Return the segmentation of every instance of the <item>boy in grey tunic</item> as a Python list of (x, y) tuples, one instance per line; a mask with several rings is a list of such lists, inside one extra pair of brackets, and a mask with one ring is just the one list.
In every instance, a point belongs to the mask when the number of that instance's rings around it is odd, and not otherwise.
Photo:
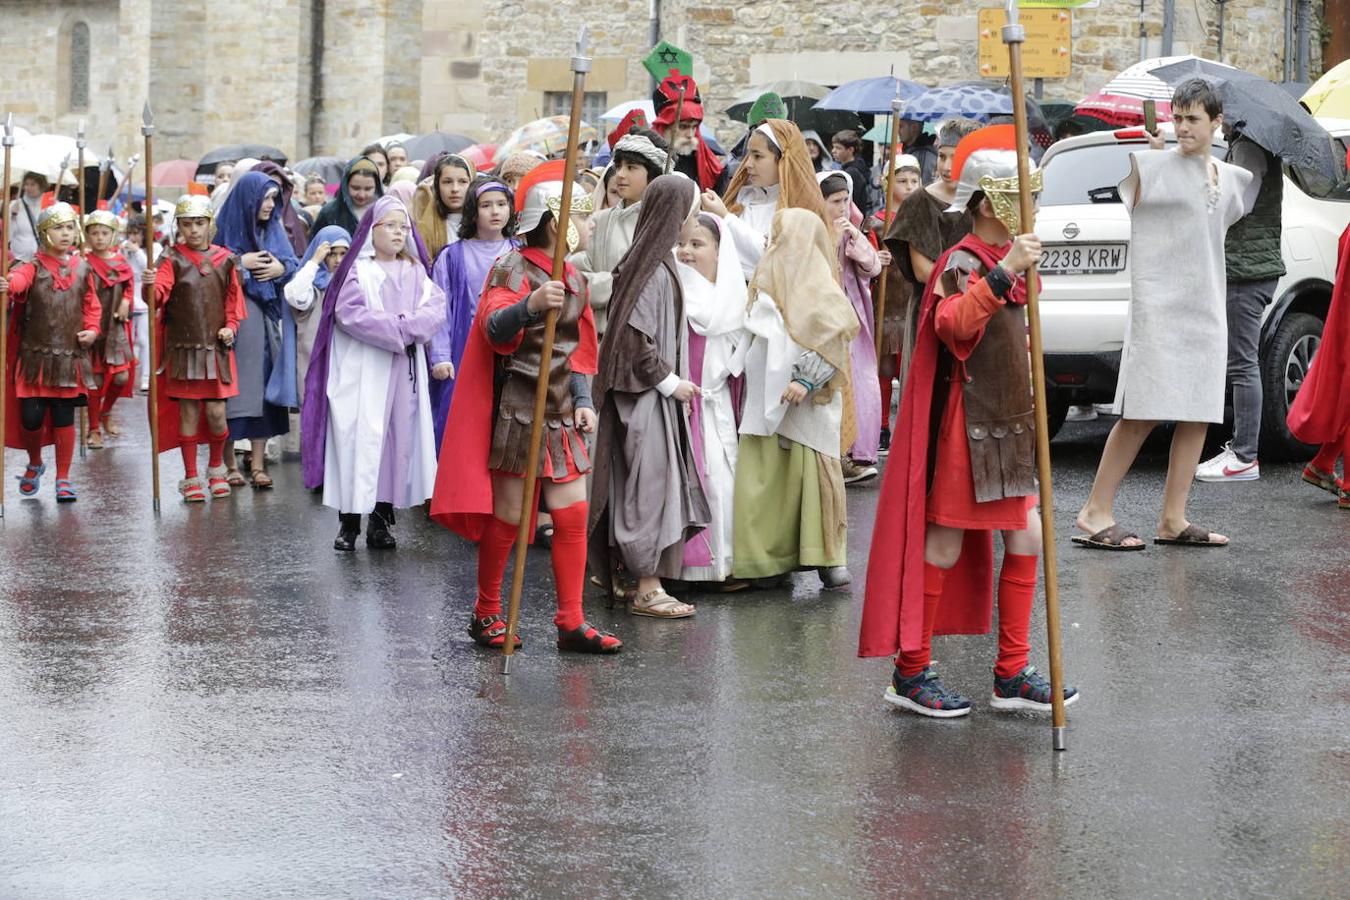
[(1176, 421), (1156, 543), (1214, 547), (1227, 545), (1227, 537), (1190, 524), (1184, 511), (1209, 424), (1223, 421), (1227, 349), (1224, 239), (1229, 228), (1245, 214), (1252, 175), (1244, 169), (1211, 158), (1212, 139), (1223, 121), (1219, 94), (1204, 80), (1194, 79), (1178, 87), (1172, 105), (1178, 147), (1166, 152), (1161, 135), (1150, 135), (1150, 151), (1132, 154), (1132, 170), (1120, 186), (1120, 194), (1131, 214), (1131, 301), (1115, 404), (1121, 417), (1109, 435), (1090, 496), (1076, 523), (1087, 535), (1074, 537), (1076, 543), (1097, 549), (1140, 550), (1145, 546), (1139, 538), (1114, 522), (1114, 497), (1145, 439), (1160, 421)]

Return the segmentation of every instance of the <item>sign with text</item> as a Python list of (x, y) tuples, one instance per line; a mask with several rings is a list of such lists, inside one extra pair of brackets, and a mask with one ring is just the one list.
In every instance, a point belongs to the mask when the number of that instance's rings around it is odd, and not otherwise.
[[(1024, 76), (1028, 78), (1067, 78), (1071, 72), (1072, 30), (1072, 13), (1063, 9), (1022, 9), (1020, 20), (1026, 30), (1027, 39), (1022, 52)], [(1008, 21), (1003, 7), (979, 10), (979, 48), (978, 63), (981, 77), (1004, 78), (1009, 75), (1008, 52), (1001, 38), (1001, 29)]]

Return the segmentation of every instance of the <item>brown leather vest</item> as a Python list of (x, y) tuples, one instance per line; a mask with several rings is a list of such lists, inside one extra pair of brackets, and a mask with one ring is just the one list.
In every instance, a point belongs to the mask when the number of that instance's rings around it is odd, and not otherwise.
[[(528, 441), (542, 359), (545, 317), (540, 316), (537, 321), (525, 327), (520, 345), (511, 355), (496, 357), (497, 416), (489, 465), (496, 470), (523, 473), (528, 449)], [(567, 440), (580, 441), (574, 429), (570, 358), (580, 344), (580, 320), (587, 303), (586, 285), (574, 272), (567, 283), (569, 294), (557, 318), (546, 400), (544, 453), (553, 457), (555, 471), (564, 467), (560, 445)], [(550, 275), (527, 261), (518, 253), (511, 253), (498, 262), (488, 278), (487, 287), (507, 287), (513, 291), (536, 290), (550, 280)]]
[[(1034, 402), (1032, 398), (1025, 309), (1019, 305), (1005, 304), (990, 319), (970, 358), (952, 370), (959, 375), (964, 372), (963, 394), (967, 432), (976, 502), (985, 502), (1037, 494), (1035, 475)], [(944, 296), (962, 292), (988, 272), (975, 256), (959, 249), (949, 257), (942, 284)]]
[(170, 298), (164, 309), (165, 331), (163, 357), (170, 377), (182, 380), (218, 379), (225, 384), (231, 383), (230, 350), (219, 341), (218, 331), (226, 325), (225, 301), (234, 265), (233, 257), (226, 259), (216, 268), (204, 254), (199, 268), (174, 247), (165, 254), (173, 267), (175, 281)]
[(83, 306), (90, 270), (83, 259), (73, 260), (74, 280), (68, 289), (56, 289), (54, 276), (39, 263), (34, 263), (35, 275), (24, 304), (18, 364), (24, 380), (30, 384), (56, 388), (95, 387), (88, 350), (80, 347), (76, 335), (84, 329)]
[(132, 361), (132, 351), (124, 322), (117, 321), (114, 316), (125, 294), (126, 282), (118, 282), (107, 286), (97, 275), (95, 279), (96, 290), (102, 309), (100, 319), (100, 335), (91, 348), (91, 354), (94, 359), (100, 359), (109, 366), (125, 366)]

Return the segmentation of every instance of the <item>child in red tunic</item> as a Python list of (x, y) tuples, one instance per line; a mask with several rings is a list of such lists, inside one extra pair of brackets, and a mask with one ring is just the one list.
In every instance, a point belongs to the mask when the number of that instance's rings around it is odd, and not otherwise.
[(19, 266), (0, 282), (0, 302), (11, 302), (10, 365), (6, 387), (19, 406), (18, 429), (12, 415), (7, 420), (6, 446), (27, 449), (30, 461), (19, 480), (21, 496), (36, 496), (45, 467), (40, 453), (47, 442), (56, 445), (56, 499), (60, 504), (78, 499), (69, 475), (76, 438), (74, 424), (75, 411), (94, 384), (88, 349), (99, 335), (100, 306), (91, 269), (74, 250), (79, 234), (77, 215), (68, 203), (55, 203), (42, 211), (37, 224), (40, 248), (33, 262)]
[[(927, 716), (946, 718), (969, 714), (972, 702), (946, 687), (930, 665), (933, 633), (984, 633), (989, 630), (992, 602), (992, 531), (1002, 531), (1005, 550), (997, 594), (999, 640), (991, 705), (996, 709), (1050, 710), (1051, 685), (1028, 663), (1030, 614), (1035, 591), (1042, 532), (1036, 510), (1034, 415), (1026, 340), (1025, 285), (1021, 277), (1040, 257), (1040, 243), (1034, 234), (1016, 234), (1017, 157), (1012, 126), (994, 126), (965, 137), (956, 151), (959, 188), (953, 210), (969, 209), (975, 228), (938, 260), (923, 299), (912, 365), (906, 378), (898, 428), (882, 490), (869, 567), (859, 655), (898, 654), (886, 698), (891, 704)], [(1065, 703), (1078, 698), (1075, 689), (1065, 688)]]
[(180, 447), (186, 476), (178, 485), (185, 502), (204, 502), (205, 494), (198, 472), (199, 425), (204, 411), (208, 448), (207, 488), (215, 499), (231, 495), (224, 462), (224, 446), (228, 431), (224, 400), (238, 394), (235, 360), (231, 349), (240, 320), (246, 315), (240, 283), (230, 251), (210, 243), (212, 212), (208, 197), (187, 194), (178, 201), (175, 212), (179, 241), (162, 256), (155, 277), (155, 294), (160, 340), (156, 377), (161, 378), (161, 395), (169, 401), (161, 407), (161, 451)]
[(85, 232), (90, 248), (85, 258), (95, 276), (95, 286), (101, 309), (99, 329), (100, 335), (89, 350), (97, 387), (89, 392), (89, 421), (88, 446), (94, 449), (103, 448), (103, 430), (113, 437), (119, 433), (110, 419), (111, 408), (119, 397), (131, 395), (131, 376), (135, 365), (130, 317), (130, 310), (133, 275), (130, 265), (115, 247), (119, 223), (117, 217), (106, 210), (97, 210), (85, 216)]

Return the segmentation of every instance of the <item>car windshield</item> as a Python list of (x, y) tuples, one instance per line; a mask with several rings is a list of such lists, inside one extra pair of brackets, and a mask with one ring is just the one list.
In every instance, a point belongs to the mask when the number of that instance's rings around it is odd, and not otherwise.
[[(1045, 167), (1044, 186), (1039, 202), (1042, 207), (1053, 206), (1120, 202), (1117, 186), (1129, 173), (1130, 166), (1129, 153), (1147, 149), (1146, 143), (1096, 143), (1054, 155)], [(1222, 155), (1222, 148), (1215, 147), (1216, 158)]]

